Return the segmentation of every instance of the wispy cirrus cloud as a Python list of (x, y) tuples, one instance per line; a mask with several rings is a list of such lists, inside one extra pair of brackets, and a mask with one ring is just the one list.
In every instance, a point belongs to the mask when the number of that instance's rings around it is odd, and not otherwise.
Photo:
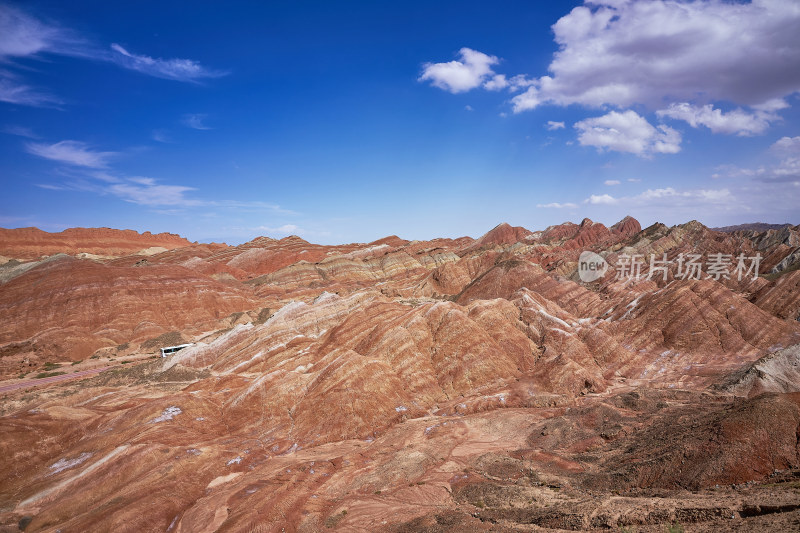
[(88, 54), (89, 46), (88, 42), (74, 31), (51, 22), (44, 22), (32, 16), (20, 9), (7, 5), (0, 5), (0, 58), (17, 58), (33, 56), (43, 53), (56, 53), (61, 55), (78, 56), (84, 56)]
[(65, 177), (62, 181), (54, 183), (37, 183), (36, 187), (56, 191), (75, 191), (115, 197), (123, 201), (159, 210), (158, 212), (176, 214), (185, 213), (187, 209), (200, 208), (206, 213), (209, 208), (228, 210), (256, 212), (284, 215), (297, 215), (297, 212), (283, 208), (277, 204), (255, 200), (246, 201), (232, 200), (211, 200), (198, 196), (199, 189), (191, 186), (166, 183), (156, 178), (139, 176), (126, 176), (122, 174), (100, 170), (61, 169), (57, 173)]
[(193, 129), (202, 130), (207, 130), (214, 129), (204, 123), (207, 118), (207, 114), (187, 114), (182, 117), (182, 123), (186, 126)]
[(113, 43), (110, 48), (114, 53), (110, 56), (111, 61), (125, 68), (155, 77), (186, 82), (198, 82), (199, 80), (224, 76), (227, 72), (206, 68), (197, 61), (189, 59), (183, 59), (175, 58), (171, 59), (153, 58), (149, 56), (136, 54), (130, 52), (117, 43)]
[(713, 204), (724, 205), (734, 205), (734, 197), (728, 188), (716, 189), (679, 190), (672, 187), (665, 187), (656, 189), (648, 189), (636, 195), (617, 197), (608, 194), (596, 195), (591, 195), (582, 203), (593, 205), (624, 205), (636, 207), (659, 205), (668, 205), (693, 206)]
[(40, 137), (30, 128), (22, 126), (16, 125), (8, 125), (2, 129), (2, 132), (11, 135), (13, 135), (30, 139), (39, 139)]
[(25, 58), (38, 58), (43, 54), (50, 53), (67, 56), (84, 57), (89, 44), (72, 31), (53, 23), (45, 23), (12, 6), (0, 4), (0, 64), (4, 64), (6, 68), (0, 69), (0, 101), (13, 104), (37, 107), (58, 107), (64, 102), (46, 90), (32, 86), (20, 75), (10, 70), (16, 66), (16, 61)]
[(111, 175), (107, 173), (96, 173), (92, 172), (80, 174), (61, 172), (69, 177), (64, 181), (56, 183), (36, 183), (37, 187), (53, 191), (68, 191), (90, 193), (102, 196), (113, 196), (126, 202), (153, 208), (166, 207), (181, 208), (197, 207), (204, 203), (200, 200), (192, 198), (186, 195), (196, 189), (192, 187), (177, 185), (164, 184), (153, 178), (141, 177), (130, 177)]
[(544, 204), (537, 204), (536, 207), (539, 208), (553, 208), (557, 209), (570, 208), (577, 208), (578, 206), (577, 204), (569, 202), (564, 203), (554, 202)]
[[(767, 162), (755, 168), (744, 168), (734, 165), (721, 165), (711, 177), (715, 179), (725, 178), (730, 179), (742, 178), (762, 183), (783, 184), (790, 184), (796, 187), (800, 187), (800, 136), (792, 137), (785, 136), (774, 143), (767, 152), (772, 157), (780, 160), (776, 162)], [(791, 196), (788, 190), (784, 192), (784, 196)]]
[(172, 140), (168, 133), (165, 130), (157, 129), (152, 131), (151, 136), (152, 140), (162, 143), (171, 143)]
[(192, 187), (176, 185), (160, 184), (154, 178), (138, 177), (131, 177), (121, 182), (108, 185), (105, 191), (127, 202), (154, 207), (168, 206), (191, 207), (202, 205), (202, 200), (188, 198), (186, 194), (197, 189)]
[(19, 76), (5, 69), (0, 69), (0, 102), (33, 107), (42, 107), (59, 108), (63, 101), (57, 97), (44, 90), (26, 84)]
[[(678, 189), (670, 187), (648, 189), (637, 194), (624, 196), (615, 196), (606, 193), (589, 195), (582, 203), (584, 209), (593, 209), (608, 212), (626, 213), (631, 212), (666, 212), (670, 209), (681, 210), (682, 212), (693, 213), (699, 208), (706, 209), (710, 212), (729, 212), (733, 210), (746, 208), (747, 202), (742, 199), (742, 194), (738, 195), (727, 187), (716, 189), (712, 188), (702, 189)], [(551, 207), (556, 208), (579, 207), (575, 204), (554, 202), (549, 204), (540, 204), (536, 207)]]
[(25, 150), (34, 155), (64, 165), (55, 168), (54, 173), (64, 179), (54, 183), (36, 183), (38, 188), (55, 191), (77, 191), (115, 197), (126, 202), (158, 209), (171, 208), (175, 213), (192, 208), (213, 208), (255, 212), (268, 212), (273, 214), (294, 215), (299, 214), (277, 204), (258, 200), (233, 200), (217, 199), (211, 200), (197, 196), (198, 189), (188, 185), (165, 183), (160, 179), (144, 176), (127, 176), (110, 168), (112, 161), (120, 152), (100, 151), (83, 142), (68, 140), (53, 143), (33, 142), (25, 143)]
[(65, 140), (53, 144), (28, 142), (24, 145), (28, 152), (39, 157), (71, 165), (99, 169), (107, 168), (109, 160), (119, 154), (116, 152), (104, 152), (95, 150), (85, 143), (71, 140)]
[(99, 46), (76, 32), (55, 22), (42, 20), (19, 8), (0, 4), (0, 63), (6, 66), (0, 70), (0, 102), (36, 107), (60, 107), (64, 102), (47, 90), (33, 86), (14, 70), (19, 68), (24, 60), (42, 60), (47, 56), (65, 56), (109, 63), (150, 76), (183, 82), (196, 83), (202, 80), (224, 76), (227, 72), (206, 67), (196, 60), (177, 58), (156, 58), (131, 52), (117, 43), (110, 44), (110, 48)]

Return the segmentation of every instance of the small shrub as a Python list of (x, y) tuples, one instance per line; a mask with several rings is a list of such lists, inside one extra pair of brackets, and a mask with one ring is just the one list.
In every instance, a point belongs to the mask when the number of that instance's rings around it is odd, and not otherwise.
[(63, 375), (67, 373), (62, 371), (61, 372), (57, 371), (55, 372), (43, 372), (36, 375), (35, 378), (38, 379), (50, 377), (59, 375)]
[(337, 514), (329, 516), (325, 521), (325, 526), (328, 528), (333, 528), (337, 526), (339, 522), (348, 514), (346, 509)]
[(667, 533), (684, 533), (684, 527), (680, 524), (676, 522), (666, 528)]
[(78, 360), (73, 362), (72, 361), (71, 366), (74, 366), (79, 364), (84, 361), (82, 360)]
[(265, 323), (273, 314), (270, 307), (266, 307), (261, 309), (256, 320), (255, 321), (255, 325), (259, 325)]
[(172, 346), (186, 343), (186, 340), (184, 339), (179, 331), (172, 331), (150, 339), (141, 344), (141, 350), (145, 351), (166, 346)]

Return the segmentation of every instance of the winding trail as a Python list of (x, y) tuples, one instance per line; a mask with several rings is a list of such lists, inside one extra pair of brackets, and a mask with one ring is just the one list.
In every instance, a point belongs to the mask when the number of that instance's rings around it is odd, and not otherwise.
[(113, 366), (106, 366), (104, 367), (94, 368), (73, 373), (54, 376), (4, 385), (0, 386), (0, 394), (24, 388), (37, 387), (42, 385), (54, 383), (98, 374), (112, 367)]

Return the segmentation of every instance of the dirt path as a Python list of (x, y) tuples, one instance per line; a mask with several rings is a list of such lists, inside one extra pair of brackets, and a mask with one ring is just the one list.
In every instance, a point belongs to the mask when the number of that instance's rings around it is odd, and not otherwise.
[(0, 385), (0, 394), (24, 388), (35, 387), (39, 386), (77, 378), (91, 376), (102, 372), (112, 367), (110, 366), (106, 366), (104, 367), (94, 368), (73, 373), (54, 376), (4, 385)]

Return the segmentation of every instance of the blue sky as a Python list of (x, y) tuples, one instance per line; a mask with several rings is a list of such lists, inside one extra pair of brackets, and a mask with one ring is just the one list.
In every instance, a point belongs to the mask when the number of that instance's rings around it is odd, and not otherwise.
[(646, 225), (657, 221), (673, 224), (695, 219), (711, 226), (757, 221), (800, 223), (800, 4), (794, 1), (762, 0), (751, 3), (607, 0), (591, 2), (449, 2), (195, 2), (67, 2), (35, 1), (0, 4), (0, 227), (37, 226), (50, 232), (81, 225), (175, 232), (194, 240), (239, 243), (262, 234), (279, 238), (293, 233), (319, 243), (367, 242), (393, 233), (411, 239), (481, 234), (502, 221), (534, 229), (587, 216), (610, 225), (629, 213)]

